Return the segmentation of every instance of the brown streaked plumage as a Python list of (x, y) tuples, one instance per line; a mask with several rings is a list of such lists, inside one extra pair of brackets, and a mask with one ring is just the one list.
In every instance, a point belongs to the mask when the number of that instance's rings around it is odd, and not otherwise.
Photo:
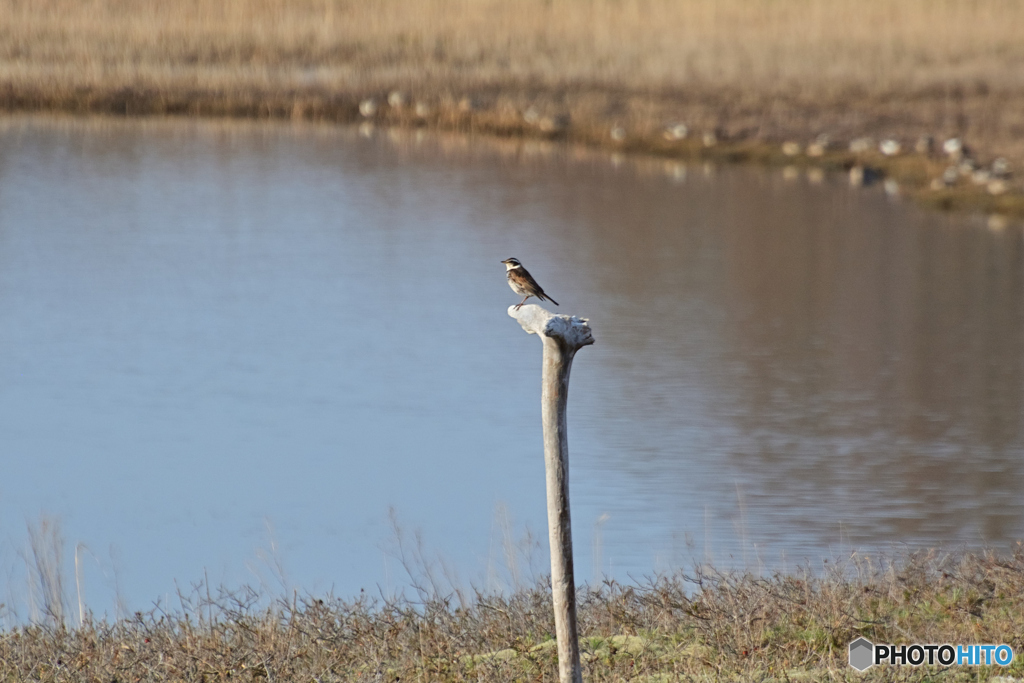
[(525, 296), (515, 308), (519, 308), (532, 296), (542, 300), (549, 301), (556, 305), (560, 305), (546, 293), (516, 258), (510, 258), (503, 261), (507, 269), (507, 280), (512, 290), (518, 295)]

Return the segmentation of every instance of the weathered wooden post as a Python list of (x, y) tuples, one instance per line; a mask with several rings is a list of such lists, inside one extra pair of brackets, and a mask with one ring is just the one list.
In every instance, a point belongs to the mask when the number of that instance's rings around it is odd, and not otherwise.
[(549, 538), (551, 558), (551, 573), (560, 683), (582, 683), (577, 627), (568, 480), (568, 454), (566, 412), (570, 371), (574, 355), (581, 347), (595, 343), (587, 320), (571, 316), (554, 314), (535, 304), (509, 308), (508, 313), (520, 323), (524, 330), (541, 338), (543, 345), (542, 394), (542, 417), (545, 458)]

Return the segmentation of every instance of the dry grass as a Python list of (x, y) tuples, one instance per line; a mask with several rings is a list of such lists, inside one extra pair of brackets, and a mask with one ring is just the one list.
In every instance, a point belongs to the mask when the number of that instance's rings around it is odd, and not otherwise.
[(1024, 22), (1024, 6), (1012, 0), (718, 0), (250, 0), (145, 2), (138, 0), (5, 0), (0, 3), (0, 41), (3, 80), (42, 79), (60, 85), (115, 85), (302, 88), (312, 83), (334, 88), (385, 82), (410, 86), (424, 80), (557, 85), (593, 84), (645, 91), (706, 83), (766, 92), (793, 91), (816, 95), (855, 87), (873, 93), (959, 86), (1019, 91), (1024, 84), (1024, 47), (1019, 28)]
[[(684, 120), (697, 138), (714, 131), (724, 158), (765, 158), (786, 139), (804, 144), (825, 133), (840, 147), (857, 136), (896, 137), (908, 150), (920, 136), (964, 136), (983, 163), (1004, 155), (1019, 169), (1024, 163), (1024, 4), (1013, 0), (225, 0), (0, 0), (0, 108), (124, 114), (170, 114), (359, 120), (358, 102), (372, 96), (381, 104), (373, 118), (394, 123), (514, 135), (559, 136), (587, 144), (682, 156), (703, 154), (701, 145), (666, 148), (660, 137), (665, 124)], [(1019, 214), (1018, 199), (993, 199), (980, 192), (954, 190), (922, 198), (938, 206), (972, 205)], [(934, 164), (888, 166), (911, 191), (924, 189), (941, 169)], [(409, 97), (403, 107), (384, 106), (385, 95), (398, 88)], [(611, 127), (621, 127), (625, 140), (610, 139)], [(1024, 188), (1019, 179), (1010, 183), (1011, 196)], [(427, 105), (416, 115), (411, 102)]]
[(476, 90), (534, 91), (557, 100), (575, 91), (685, 97), (689, 90), (718, 93), (739, 109), (790, 108), (791, 99), (826, 108), (838, 102), (894, 99), (908, 106), (921, 99), (946, 103), (929, 123), (953, 133), (971, 127), (1001, 135), (1022, 122), (1007, 112), (989, 111), (984, 122), (964, 121), (960, 99), (1020, 96), (1024, 90), (1024, 45), (1018, 28), (1024, 24), (1024, 6), (1012, 0), (939, 1), (935, 0), (551, 0), (172, 0), (157, 3), (138, 0), (0, 0), (0, 81), (10, 89), (65, 93), (126, 88), (231, 93), (361, 92), (397, 87), (423, 91), (419, 95)]
[[(917, 554), (892, 564), (855, 556), (842, 568), (761, 578), (748, 574), (723, 574), (706, 568), (632, 587), (612, 583), (581, 593), (580, 622), (586, 681), (777, 680), (982, 680), (997, 674), (1021, 676), (1024, 666), (1019, 656), (1010, 668), (875, 668), (861, 676), (846, 666), (846, 644), (861, 634), (878, 643), (1008, 643), (1019, 654), (1024, 643), (1024, 553), (1013, 556)], [(78, 629), (37, 625), (0, 632), (0, 681), (208, 681), (234, 679), (276, 681), (521, 680), (552, 681), (557, 679), (549, 587), (540, 585), (507, 596), (479, 595), (461, 607), (453, 596), (430, 592), (415, 599), (284, 598), (268, 606), (252, 591), (210, 593), (203, 585), (180, 597), (180, 608), (163, 606), (114, 623), (88, 620)]]

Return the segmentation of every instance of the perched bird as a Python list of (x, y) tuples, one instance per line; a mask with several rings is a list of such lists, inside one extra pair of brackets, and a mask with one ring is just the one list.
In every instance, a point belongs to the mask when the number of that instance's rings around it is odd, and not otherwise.
[(506, 266), (508, 283), (512, 290), (518, 295), (524, 296), (524, 300), (514, 307), (519, 309), (532, 295), (540, 300), (546, 300), (558, 305), (556, 301), (546, 294), (540, 286), (516, 258), (510, 258), (502, 261)]

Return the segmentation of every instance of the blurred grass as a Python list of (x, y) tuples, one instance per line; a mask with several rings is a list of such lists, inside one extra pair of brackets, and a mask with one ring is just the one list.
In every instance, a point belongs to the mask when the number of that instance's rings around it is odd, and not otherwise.
[[(766, 151), (749, 148), (795, 140), (804, 145), (824, 133), (840, 146), (857, 136), (896, 137), (908, 150), (920, 136), (963, 136), (982, 161), (1005, 155), (1019, 169), (1024, 159), (1024, 3), (1009, 0), (204, 0), (0, 0), (0, 109), (61, 111), (125, 115), (162, 114), (360, 120), (359, 102), (372, 96), (380, 105), (375, 118), (393, 123), (512, 135), (559, 135), (592, 145), (683, 155), (691, 152), (667, 150), (660, 133), (668, 123), (687, 122), (694, 137), (714, 133), (716, 140), (742, 146), (719, 153), (722, 158), (766, 157)], [(1015, 201), (955, 190), (956, 200), (935, 199), (936, 206), (1003, 205)], [(928, 187), (920, 168), (904, 178), (914, 190)], [(405, 93), (404, 108), (383, 106), (389, 91)], [(625, 140), (610, 139), (612, 127), (623, 130)], [(537, 121), (523, 121), (532, 108)]]
[(500, 84), (504, 80), (549, 85), (597, 84), (643, 90), (708, 83), (766, 92), (838, 92), (851, 87), (874, 93), (956, 86), (1019, 89), (1024, 83), (1024, 46), (1019, 27), (1024, 24), (1024, 4), (1007, 0), (469, 0), (170, 0), (3, 0), (0, 4), (0, 56), (4, 81), (40, 80), (53, 85), (180, 85), (226, 88), (253, 85), (288, 88), (319, 84), (334, 88), (403, 80), (408, 87), (425, 79)]

